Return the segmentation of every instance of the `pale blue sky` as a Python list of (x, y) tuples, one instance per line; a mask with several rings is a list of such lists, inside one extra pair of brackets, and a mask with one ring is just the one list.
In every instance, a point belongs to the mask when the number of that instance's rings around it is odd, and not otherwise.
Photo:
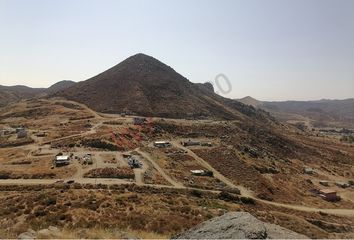
[(214, 81), (216, 74), (223, 73), (231, 80), (232, 91), (224, 96), (237, 98), (249, 95), (262, 100), (308, 100), (326, 98), (345, 98), (354, 97), (354, 0), (245, 0), (216, 1), (195, 0), (189, 1), (143, 0), (139, 1), (99, 0), (0, 0), (0, 85), (21, 84), (36, 87), (45, 87), (64, 79), (79, 81), (85, 80), (113, 66), (131, 55), (141, 52), (151, 55), (166, 63), (193, 82)]

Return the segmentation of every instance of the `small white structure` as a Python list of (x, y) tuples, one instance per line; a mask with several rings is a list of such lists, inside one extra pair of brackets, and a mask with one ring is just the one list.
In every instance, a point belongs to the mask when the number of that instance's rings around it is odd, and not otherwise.
[(170, 147), (171, 145), (171, 143), (167, 141), (155, 141), (154, 144), (155, 147), (161, 148)]
[(189, 171), (193, 174), (191, 175), (200, 176), (204, 176), (213, 177), (213, 172), (208, 170), (191, 170)]
[(56, 156), (54, 160), (54, 163), (56, 167), (60, 166), (69, 165), (70, 163), (70, 157), (67, 155), (59, 155), (61, 156)]
[(204, 174), (204, 170), (190, 170), (190, 172), (194, 175), (200, 175)]
[(318, 182), (320, 183), (318, 184), (320, 184), (327, 187), (329, 186), (329, 182), (327, 181), (322, 180)]
[(335, 185), (342, 188), (347, 188), (351, 186), (347, 183), (343, 182), (336, 182)]
[(311, 168), (305, 168), (304, 171), (305, 174), (310, 174), (310, 175), (315, 173), (315, 170)]

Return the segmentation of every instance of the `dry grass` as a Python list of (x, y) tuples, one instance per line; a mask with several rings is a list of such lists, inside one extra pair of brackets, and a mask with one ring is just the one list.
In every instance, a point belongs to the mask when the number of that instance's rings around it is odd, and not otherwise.
[(134, 179), (135, 177), (134, 171), (130, 168), (129, 167), (113, 168), (105, 167), (107, 168), (101, 168), (93, 169), (88, 172), (84, 175), (84, 177), (93, 178), (115, 178), (130, 179)]
[[(35, 230), (56, 226), (61, 229), (69, 229), (71, 233), (79, 232), (76, 229), (88, 229), (88, 237), (102, 236), (113, 237), (112, 233), (116, 234), (115, 229), (123, 229), (131, 235), (141, 237), (163, 237), (170, 236), (193, 226), (211, 217), (219, 214), (219, 207), (222, 201), (215, 199), (203, 199), (199, 197), (186, 196), (177, 193), (173, 194), (166, 192), (166, 194), (136, 193), (132, 192), (120, 193), (120, 191), (96, 190), (76, 190), (73, 189), (62, 192), (59, 190), (45, 190), (38, 192), (27, 192), (18, 193), (14, 192), (7, 195), (0, 195), (0, 213), (2, 217), (0, 220), (0, 229), (10, 228), (14, 235), (18, 234), (25, 229), (29, 227)], [(210, 206), (205, 209), (204, 206)]]

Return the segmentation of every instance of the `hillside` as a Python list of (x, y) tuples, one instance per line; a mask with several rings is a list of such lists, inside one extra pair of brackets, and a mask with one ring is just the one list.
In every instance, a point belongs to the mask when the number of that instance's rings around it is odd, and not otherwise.
[(354, 127), (354, 99), (336, 100), (301, 101), (259, 101), (251, 97), (247, 97), (236, 100), (243, 103), (269, 112), (278, 119), (285, 122), (288, 121), (309, 121), (313, 125), (319, 127), (347, 127), (351, 128)]
[(249, 115), (262, 115), (253, 108), (244, 105), (232, 100), (224, 98), (214, 93), (211, 84), (196, 84), (191, 82), (187, 79), (168, 66), (154, 58), (143, 54), (137, 54), (127, 59), (108, 70), (92, 78), (74, 85), (65, 90), (53, 95), (62, 97), (82, 103), (97, 111), (107, 113), (118, 113), (125, 112), (138, 115), (147, 116), (154, 116), (176, 118), (194, 118), (211, 117), (225, 119), (239, 119), (244, 117), (244, 114)]
[[(145, 238), (168, 239), (207, 220), (227, 212), (242, 211), (248, 212), (263, 222), (272, 223), (312, 238), (331, 238), (340, 239), (353, 237), (354, 215), (354, 187), (339, 187), (337, 183), (354, 184), (354, 146), (336, 139), (301, 131), (294, 128), (248, 119), (236, 121), (169, 119), (152, 118), (144, 125), (135, 125), (133, 116), (122, 116), (118, 114), (100, 114), (76, 102), (55, 98), (33, 98), (0, 109), (0, 145), (0, 211), (2, 215), (0, 222), (0, 236), (13, 240), (29, 229), (38, 238), (49, 238), (47, 234), (50, 226), (56, 227), (59, 235), (53, 238)], [(243, 233), (236, 230), (240, 223), (255, 223), (255, 219), (250, 216), (237, 222), (227, 218), (222, 226), (226, 227), (221, 238)], [(327, 181), (328, 187), (335, 190), (342, 200), (332, 203), (322, 198), (319, 191), (324, 188), (320, 181)], [(245, 225), (251, 231), (255, 225), (258, 233), (269, 236), (274, 232), (263, 223)], [(56, 164), (57, 153), (72, 157), (67, 165)], [(17, 126), (26, 126), (27, 137), (19, 138), (13, 129)], [(131, 170), (129, 156), (138, 161), (140, 166)], [(167, 141), (169, 145), (162, 147), (154, 147), (156, 141)], [(206, 228), (210, 234), (218, 233), (217, 228)], [(314, 174), (306, 174), (305, 168), (313, 168)], [(202, 170), (204, 175), (195, 174), (195, 170)], [(113, 235), (102, 235), (101, 229)], [(154, 235), (145, 235), (141, 230)], [(85, 155), (92, 161), (90, 165)], [(207, 234), (204, 238), (215, 236)], [(129, 230), (128, 234), (119, 235)]]
[(52, 85), (44, 91), (47, 92), (45, 93), (52, 94), (65, 89), (71, 86), (73, 86), (76, 82), (69, 80), (64, 80), (59, 82), (58, 82)]
[(256, 108), (262, 106), (263, 104), (262, 102), (258, 100), (253, 98), (251, 96), (247, 96), (241, 99), (238, 99), (236, 100), (246, 105), (248, 105), (252, 106)]
[(45, 90), (42, 88), (32, 88), (25, 86), (20, 85), (14, 86), (4, 86), (0, 85), (0, 107), (6, 106), (7, 104), (19, 101), (19, 100), (32, 97), (43, 92)]
[(33, 88), (21, 85), (11, 86), (4, 86), (0, 85), (0, 107), (3, 107), (11, 103), (14, 103), (24, 99), (32, 98), (36, 96), (43, 96), (47, 94), (53, 94), (57, 92), (58, 91), (63, 90), (70, 86), (71, 86), (76, 83), (75, 82), (67, 80), (63, 80), (54, 84), (48, 88)]

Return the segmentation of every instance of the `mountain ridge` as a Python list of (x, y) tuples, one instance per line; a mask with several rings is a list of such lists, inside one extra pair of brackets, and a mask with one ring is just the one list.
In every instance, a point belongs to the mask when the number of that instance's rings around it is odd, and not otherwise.
[(75, 82), (67, 80), (63, 80), (56, 83), (47, 88), (33, 88), (23, 85), (6, 86), (0, 85), (0, 107), (3, 107), (9, 104), (17, 102), (23, 99), (35, 97), (57, 92), (57, 91), (62, 90), (69, 86), (70, 84), (74, 84)]
[(341, 100), (335, 99), (327, 99), (303, 101), (288, 100), (286, 101), (260, 101), (251, 97), (244, 97), (246, 98), (236, 99), (237, 101), (254, 106), (255, 108), (262, 109), (269, 112), (281, 121), (311, 121), (315, 126), (322, 127), (354, 127), (354, 98), (350, 98)]

